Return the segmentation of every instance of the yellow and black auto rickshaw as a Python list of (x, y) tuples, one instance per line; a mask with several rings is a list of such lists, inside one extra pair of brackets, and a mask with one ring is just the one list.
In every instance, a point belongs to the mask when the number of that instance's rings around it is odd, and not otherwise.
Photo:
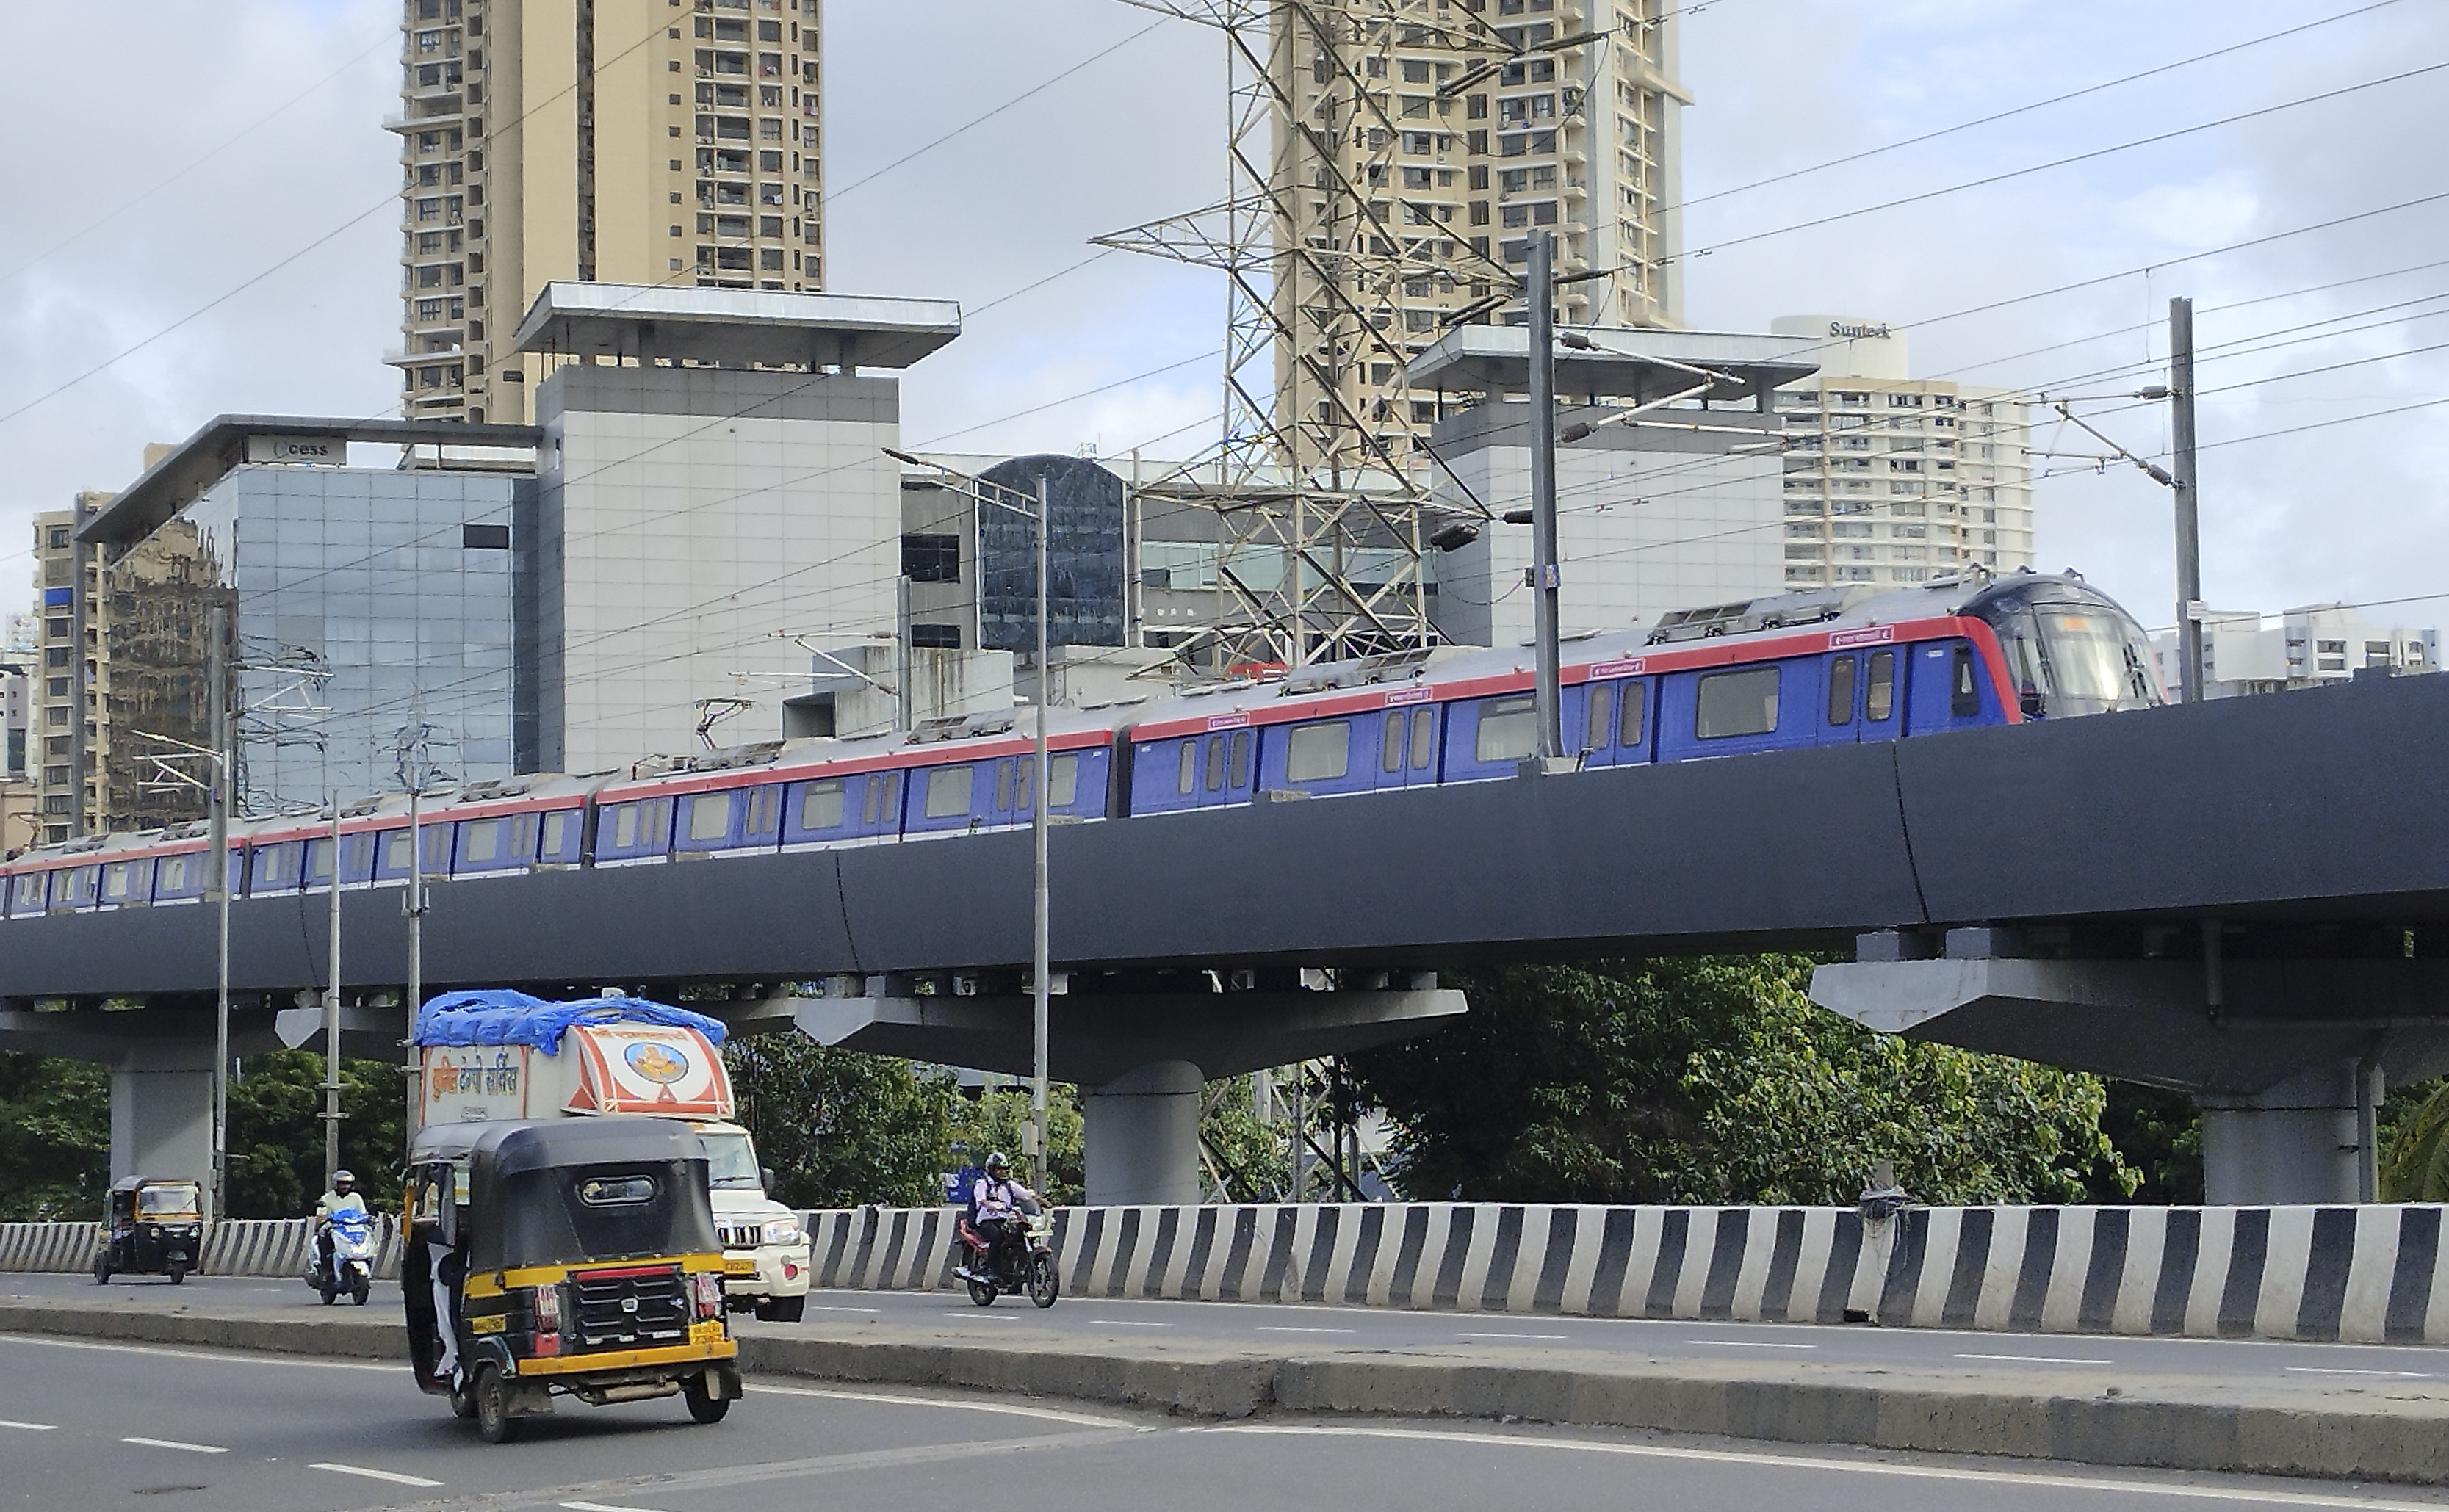
[(114, 1274), (164, 1274), (175, 1286), (201, 1263), (203, 1227), (202, 1185), (194, 1180), (136, 1177), (118, 1180), (107, 1193), (103, 1235), (92, 1265), (95, 1281), (106, 1284)]
[(522, 1418), (549, 1414), (556, 1392), (595, 1406), (681, 1394), (697, 1423), (720, 1422), (742, 1388), (724, 1316), (724, 1258), (710, 1207), (706, 1157), (696, 1135), (683, 1123), (655, 1117), (608, 1117), (433, 1125), (418, 1134), (410, 1155), (401, 1275), (413, 1366), (422, 1389), (450, 1396), (455, 1415), (472, 1417), (489, 1444), (512, 1438)]

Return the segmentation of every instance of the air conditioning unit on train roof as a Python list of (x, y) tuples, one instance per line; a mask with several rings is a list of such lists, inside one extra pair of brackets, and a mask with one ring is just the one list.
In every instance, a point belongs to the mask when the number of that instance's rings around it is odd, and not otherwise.
[(1877, 594), (1868, 584), (1851, 584), (1841, 587), (1820, 588), (1664, 614), (1649, 636), (1646, 643), (1656, 644), (1818, 623), (1838, 618)]
[(1424, 671), (1434, 653), (1434, 648), (1422, 647), (1373, 655), (1345, 661), (1319, 663), (1289, 672), (1283, 679), (1279, 696), (1293, 697), (1331, 690), (1409, 679)]
[(744, 744), (707, 754), (674, 757), (674, 771), (700, 772), (729, 770), (751, 766), (771, 764), (781, 755), (785, 742), (777, 739)]
[(473, 802), (524, 795), (531, 790), (534, 781), (527, 777), (484, 780), (468, 784), (459, 790), (457, 795), (459, 801)]
[(906, 743), (918, 744), (976, 737), (1008, 732), (1015, 726), (1015, 717), (1008, 711), (989, 714), (940, 717), (916, 722), (906, 737)]

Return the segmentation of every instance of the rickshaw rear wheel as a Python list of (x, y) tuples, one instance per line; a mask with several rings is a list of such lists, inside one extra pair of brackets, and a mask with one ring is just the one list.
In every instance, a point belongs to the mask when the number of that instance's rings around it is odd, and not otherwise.
[(97, 1255), (93, 1265), (93, 1275), (97, 1284), (107, 1284), (112, 1274), (112, 1271), (106, 1254)]
[(508, 1386), (497, 1364), (488, 1361), (477, 1365), (471, 1391), (479, 1437), (487, 1444), (497, 1445), (509, 1442), (517, 1435), (518, 1420), (511, 1416)]
[(450, 1407), (454, 1417), (463, 1420), (472, 1418), (476, 1411), (476, 1404), (472, 1392), (467, 1383), (453, 1383), (449, 1395)]
[(684, 1382), (683, 1395), (692, 1420), (701, 1425), (719, 1423), (724, 1418), (731, 1405), (730, 1399), (713, 1394), (710, 1372), (703, 1372)]

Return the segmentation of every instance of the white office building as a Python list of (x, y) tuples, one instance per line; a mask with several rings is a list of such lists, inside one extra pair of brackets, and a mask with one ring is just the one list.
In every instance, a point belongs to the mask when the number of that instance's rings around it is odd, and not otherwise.
[[(2271, 618), (2251, 612), (2206, 611), (2203, 623), (2205, 692), (2207, 698), (2227, 698), (2346, 681), (2366, 669), (2385, 669), (2396, 674), (2440, 670), (2439, 629), (2372, 625), (2351, 604), (2330, 603), (2297, 607)], [(2178, 636), (2171, 631), (2152, 637), (2153, 651), (2163, 684), (2173, 696), (2183, 683)]]

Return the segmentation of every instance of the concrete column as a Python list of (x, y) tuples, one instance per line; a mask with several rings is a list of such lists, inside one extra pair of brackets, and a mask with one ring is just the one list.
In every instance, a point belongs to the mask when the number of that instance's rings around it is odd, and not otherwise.
[(2213, 1205), (2352, 1203), (2359, 1200), (2362, 1154), (2359, 1134), (2358, 1062), (2350, 1061), (2310, 1067), (2262, 1092), (2248, 1095), (2199, 1094), (2206, 1200)]
[(1202, 1199), (1197, 1141), (1200, 1098), (1206, 1079), (1199, 1067), (1186, 1061), (1170, 1060), (1147, 1063), (1099, 1086), (1082, 1089), (1087, 1199), (1090, 1205), (1198, 1204)]
[(110, 1175), (114, 1181), (133, 1176), (192, 1178), (209, 1185), (211, 1177), (211, 1046), (205, 1045), (197, 1053), (165, 1054), (152, 1049), (126, 1055), (110, 1069), (111, 1120)]

